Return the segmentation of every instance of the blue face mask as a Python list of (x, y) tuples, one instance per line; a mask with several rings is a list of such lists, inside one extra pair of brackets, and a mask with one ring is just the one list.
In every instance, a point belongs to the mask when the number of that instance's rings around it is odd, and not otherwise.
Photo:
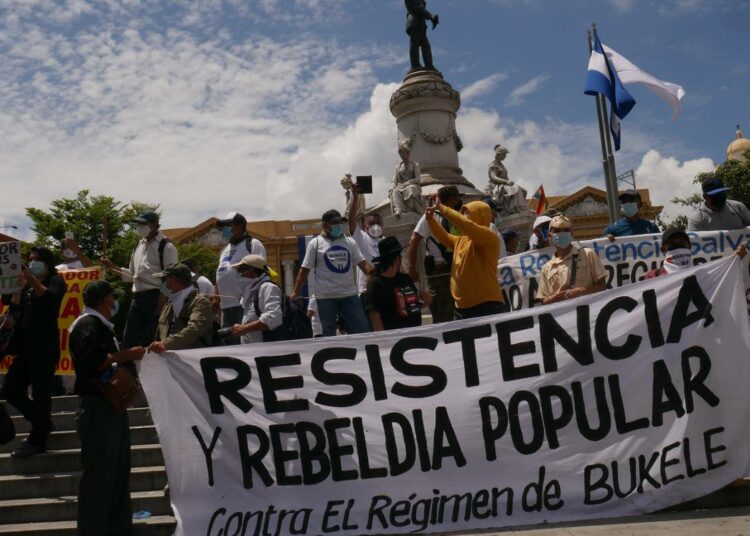
[(229, 226), (225, 226), (221, 228), (221, 230), (222, 238), (226, 240), (230, 240), (232, 236), (232, 228)]
[(337, 238), (342, 236), (344, 232), (344, 225), (340, 223), (339, 224), (335, 224), (331, 226), (329, 233), (332, 237)]
[(637, 202), (622, 203), (622, 211), (625, 217), (630, 218), (638, 214), (639, 210)]
[(28, 267), (32, 274), (39, 276), (45, 272), (46, 266), (44, 262), (35, 260), (28, 263)]
[(573, 240), (572, 233), (570, 232), (558, 232), (553, 235), (552, 241), (554, 245), (560, 248), (566, 248), (570, 246)]

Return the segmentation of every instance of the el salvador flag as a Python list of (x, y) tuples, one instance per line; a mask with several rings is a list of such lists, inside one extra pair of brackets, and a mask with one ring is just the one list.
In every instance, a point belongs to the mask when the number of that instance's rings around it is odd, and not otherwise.
[(606, 54), (598, 36), (595, 33), (593, 46), (589, 63), (584, 94), (591, 95), (602, 94), (611, 102), (610, 128), (615, 144), (615, 150), (620, 150), (620, 121), (625, 118), (636, 103), (634, 99), (625, 88), (612, 64), (610, 57)]

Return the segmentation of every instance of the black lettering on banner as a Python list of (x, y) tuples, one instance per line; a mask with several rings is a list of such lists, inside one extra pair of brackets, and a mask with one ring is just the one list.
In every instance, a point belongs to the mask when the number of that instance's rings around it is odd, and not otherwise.
[(370, 344), (365, 346), (365, 350), (368, 362), (373, 390), (374, 398), (377, 401), (383, 400), (387, 399), (387, 392), (384, 375), (379, 346)]
[(350, 456), (354, 454), (354, 447), (350, 444), (340, 444), (337, 432), (338, 429), (343, 429), (348, 428), (351, 424), (351, 420), (348, 418), (327, 419), (324, 424), (329, 447), (329, 455), (331, 467), (331, 477), (334, 482), (339, 482), (349, 480), (356, 480), (358, 476), (357, 470), (343, 470), (342, 459), (345, 456)]
[[(324, 431), (316, 424), (309, 422), (298, 422), (296, 425), (297, 436), (300, 448), (300, 460), (302, 469), (303, 483), (306, 485), (312, 485), (320, 483), (327, 479), (330, 474), (330, 462), (326, 453), (326, 439)], [(314, 463), (317, 463), (319, 467), (317, 471), (314, 468)], [(315, 440), (311, 446), (310, 435)]]
[[(558, 431), (565, 427), (573, 419), (573, 404), (569, 392), (561, 386), (557, 385), (542, 386), (539, 390), (539, 396), (544, 426), (548, 443), (551, 449), (559, 448)], [(560, 415), (556, 416), (555, 415), (553, 398), (559, 402), (560, 411)]]
[(584, 305), (576, 307), (576, 323), (578, 330), (578, 341), (574, 340), (557, 322), (552, 314), (546, 313), (539, 316), (539, 332), (545, 373), (558, 371), (556, 352), (556, 343), (563, 347), (573, 359), (583, 366), (592, 364), (594, 360), (591, 339), (589, 305)]
[(602, 308), (597, 317), (595, 325), (595, 337), (597, 348), (604, 357), (614, 360), (620, 360), (630, 357), (636, 353), (642, 340), (640, 336), (629, 334), (622, 345), (618, 346), (613, 345), (609, 337), (610, 333), (609, 324), (614, 313), (619, 310), (623, 310), (629, 313), (633, 311), (637, 306), (637, 300), (626, 296), (621, 296), (610, 301)]
[[(700, 397), (711, 407), (716, 407), (720, 402), (719, 397), (704, 384), (711, 369), (711, 360), (705, 349), (699, 346), (693, 346), (682, 351), (682, 372), (684, 388), (685, 408), (688, 413), (692, 413), (694, 409), (694, 401), (693, 394), (697, 394)], [(694, 373), (690, 365), (691, 358), (697, 358), (699, 362), (699, 369)]]
[(267, 414), (300, 411), (306, 411), (309, 407), (308, 400), (297, 398), (286, 400), (278, 400), (277, 391), (293, 389), (301, 389), (304, 385), (303, 377), (299, 375), (273, 378), (271, 371), (274, 368), (300, 365), (302, 360), (299, 353), (279, 356), (269, 356), (259, 357), (255, 360), (260, 383), (262, 388), (265, 410)]
[(450, 457), (454, 459), (457, 467), (461, 467), (465, 466), (467, 462), (448, 414), (447, 408), (440, 406), (436, 408), (435, 418), (436, 418), (435, 424), (433, 445), (434, 447), (432, 469), (438, 470), (442, 468), (442, 462), (443, 458)]
[(612, 408), (615, 419), (616, 430), (621, 436), (637, 430), (649, 427), (649, 420), (645, 417), (628, 422), (625, 409), (618, 375), (609, 375), (608, 380), (613, 407)]
[[(252, 425), (244, 425), (237, 428), (237, 433), (243, 480), (243, 485), (245, 489), (252, 489), (254, 484), (253, 475), (254, 470), (267, 488), (275, 482), (263, 463), (263, 458), (269, 453), (269, 441), (266, 434), (263, 429)], [(257, 439), (258, 445), (257, 450), (251, 454), (249, 448), (248, 442), (249, 436), (253, 436)]]
[(596, 404), (598, 419), (598, 428), (593, 428), (590, 423), (587, 412), (586, 398), (583, 393), (582, 382), (572, 382), (571, 387), (573, 394), (573, 400), (577, 426), (580, 433), (588, 440), (594, 442), (602, 440), (608, 435), (611, 428), (611, 417), (606, 395), (605, 379), (599, 376), (593, 378), (594, 399)]
[(663, 418), (664, 414), (670, 411), (674, 411), (677, 417), (682, 417), (685, 413), (682, 400), (673, 382), (666, 364), (663, 360), (657, 360), (653, 365), (652, 402), (652, 426), (656, 427), (663, 425)]
[(361, 417), (354, 417), (352, 422), (355, 434), (355, 442), (359, 465), (360, 475), (362, 479), (382, 478), (387, 477), (388, 473), (386, 468), (371, 468), (370, 463), (363, 421)]
[(273, 461), (275, 469), (277, 486), (297, 486), (302, 484), (302, 479), (301, 475), (286, 475), (286, 462), (290, 462), (299, 459), (299, 452), (295, 450), (284, 450), (284, 445), (282, 442), (282, 434), (295, 434), (295, 425), (291, 423), (276, 424), (269, 427), (269, 433), (272, 447)]
[[(539, 469), (537, 481), (529, 483), (524, 489), (521, 499), (521, 505), (524, 511), (529, 512), (535, 511), (540, 512), (545, 508), (552, 511), (556, 510), (562, 507), (564, 503), (560, 498), (561, 494), (560, 482), (555, 479), (552, 480), (545, 485), (546, 467), (542, 466)], [(552, 499), (559, 499), (557, 502), (552, 502)], [(531, 499), (533, 493), (534, 500)]]
[[(382, 420), (384, 428), (386, 452), (391, 470), (391, 476), (397, 476), (406, 472), (414, 465), (416, 458), (416, 448), (411, 425), (408, 418), (401, 414), (396, 412), (383, 415)], [(403, 459), (400, 458), (399, 453), (395, 427), (399, 427), (404, 445)]]
[(618, 464), (617, 460), (612, 462), (612, 468), (613, 490), (616, 496), (622, 499), (634, 492), (637, 486), (637, 460), (633, 457), (628, 458), (629, 478), (629, 487), (623, 490), (620, 486), (620, 478)]
[(423, 472), (428, 472), (431, 468), (429, 448), (427, 444), (427, 439), (422, 412), (421, 410), (417, 409), (412, 411), (414, 428), (414, 433), (416, 441), (418, 457), (420, 463), (420, 467)]
[[(587, 465), (584, 469), (584, 482), (585, 484), (584, 505), (596, 505), (605, 503), (611, 499), (613, 494), (612, 488), (607, 483), (609, 470), (606, 464), (596, 464)], [(603, 490), (603, 495), (597, 498), (593, 498), (593, 492), (598, 490)], [(592, 481), (592, 475), (596, 475), (595, 471), (599, 473), (598, 478)]]
[(507, 382), (517, 380), (538, 376), (542, 373), (538, 364), (531, 364), (517, 367), (515, 363), (514, 358), (521, 355), (532, 354), (536, 352), (536, 346), (534, 341), (528, 341), (512, 344), (511, 337), (514, 332), (532, 329), (534, 326), (534, 317), (529, 316), (519, 318), (498, 323), (495, 327), (497, 332), (500, 361), (503, 379)]
[(491, 325), (480, 325), (473, 327), (447, 331), (443, 333), (443, 339), (444, 343), (449, 344), (460, 342), (462, 349), (462, 354), (464, 365), (466, 387), (474, 387), (479, 385), (479, 378), (475, 340), (481, 338), (490, 337), (492, 334)]
[(221, 427), (216, 427), (213, 434), (210, 444), (207, 446), (197, 426), (193, 425), (191, 429), (198, 440), (205, 458), (206, 462), (208, 481), (209, 488), (214, 486), (214, 480), (212, 458), (211, 454), (216, 445), (221, 432)]
[(534, 307), (536, 304), (536, 298), (538, 291), (539, 284), (536, 277), (528, 279), (528, 301), (529, 307)]
[(673, 458), (667, 459), (670, 450), (676, 449), (680, 447), (681, 443), (678, 441), (665, 446), (661, 452), (660, 468), (661, 470), (661, 482), (665, 485), (675, 481), (684, 479), (686, 475), (678, 474), (668, 479), (667, 472), (667, 468), (673, 465), (679, 465), (680, 461), (679, 458)]
[(642, 293), (642, 296), (644, 302), (646, 323), (648, 330), (651, 348), (655, 349), (665, 344), (664, 335), (661, 324), (661, 320), (658, 308), (656, 292), (653, 288)]
[[(519, 453), (527, 455), (537, 452), (542, 446), (544, 439), (544, 427), (539, 402), (532, 392), (520, 390), (514, 393), (509, 402), (509, 414), (511, 437), (515, 448)], [(522, 420), (520, 413), (520, 407), (521, 403), (525, 403), (528, 408), (528, 415), (531, 426), (527, 426)], [(524, 428), (531, 428), (532, 436), (527, 443), (523, 434)]]
[(442, 368), (434, 365), (409, 363), (405, 359), (405, 353), (410, 350), (420, 349), (434, 351), (438, 344), (438, 339), (430, 337), (407, 337), (396, 342), (391, 349), (390, 360), (392, 365), (396, 371), (410, 377), (427, 377), (432, 380), (427, 384), (419, 386), (408, 385), (397, 381), (390, 390), (393, 394), (406, 398), (427, 398), (441, 393), (447, 385), (447, 377)]
[(352, 348), (336, 347), (332, 348), (325, 348), (315, 353), (311, 362), (311, 369), (313, 377), (325, 385), (330, 386), (344, 385), (350, 387), (351, 391), (346, 394), (335, 394), (320, 392), (316, 395), (315, 402), (320, 405), (332, 407), (350, 407), (361, 403), (367, 395), (367, 386), (364, 380), (359, 375), (352, 373), (342, 373), (330, 372), (325, 369), (325, 364), (330, 361), (337, 360), (346, 360), (353, 361), (357, 355), (357, 348)]
[[(245, 362), (239, 359), (231, 357), (209, 357), (200, 359), (200, 365), (204, 382), (204, 387), (207, 394), (212, 414), (224, 414), (224, 405), (221, 399), (222, 395), (244, 413), (249, 412), (253, 405), (250, 401), (240, 394), (240, 390), (249, 385), (252, 376), (250, 366)], [(236, 372), (236, 377), (230, 380), (220, 381), (217, 374), (221, 368)]]
[(713, 470), (725, 465), (728, 461), (724, 460), (717, 462), (714, 459), (713, 454), (728, 450), (724, 445), (712, 446), (711, 436), (725, 432), (725, 427), (717, 427), (704, 432), (704, 445), (706, 454), (707, 466), (707, 470)]
[[(508, 427), (508, 413), (505, 405), (499, 398), (488, 396), (480, 399), (479, 403), (482, 425), (482, 434), (485, 447), (486, 459), (489, 461), (495, 461), (497, 457), (495, 442), (504, 435)], [(497, 424), (493, 425), (493, 412), (496, 417)]]
[[(678, 295), (677, 301), (672, 316), (667, 338), (667, 342), (672, 343), (676, 343), (680, 342), (683, 330), (699, 320), (704, 319), (704, 327), (710, 326), (714, 320), (713, 316), (711, 315), (712, 305), (706, 297), (695, 275), (693, 275), (684, 279)], [(687, 313), (692, 304), (695, 309), (692, 313)]]
[(659, 452), (654, 452), (649, 457), (646, 463), (646, 456), (642, 454), (638, 456), (638, 461), (639, 483), (637, 487), (637, 493), (643, 493), (644, 489), (643, 487), (646, 480), (655, 489), (659, 489), (662, 485), (650, 475), (654, 464), (659, 460)]

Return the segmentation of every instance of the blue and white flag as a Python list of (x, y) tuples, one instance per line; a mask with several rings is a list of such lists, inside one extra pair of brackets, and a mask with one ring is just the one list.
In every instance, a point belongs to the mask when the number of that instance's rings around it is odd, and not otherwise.
[(617, 71), (603, 47), (598, 37), (595, 33), (594, 41), (588, 68), (588, 72), (585, 87), (585, 94), (590, 95), (602, 94), (611, 102), (610, 128), (615, 144), (615, 150), (620, 150), (620, 121), (625, 118), (635, 104), (635, 100), (625, 88), (618, 75)]

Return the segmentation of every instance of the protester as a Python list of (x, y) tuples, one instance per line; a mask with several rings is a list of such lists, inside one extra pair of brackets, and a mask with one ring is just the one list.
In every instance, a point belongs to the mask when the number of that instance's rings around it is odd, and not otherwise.
[(185, 265), (189, 267), (191, 271), (192, 280), (194, 285), (199, 291), (201, 293), (207, 296), (212, 297), (214, 293), (214, 285), (209, 279), (201, 274), (200, 266), (195, 259), (190, 258), (182, 261)]
[(688, 221), (687, 231), (695, 231), (734, 230), (750, 226), (750, 211), (744, 203), (726, 198), (730, 190), (719, 177), (712, 176), (702, 182), (704, 204), (700, 205), (690, 217)]
[(659, 228), (652, 222), (641, 217), (640, 212), (643, 206), (643, 203), (640, 195), (635, 189), (629, 189), (620, 193), (618, 199), (619, 199), (623, 216), (620, 220), (607, 226), (604, 231), (603, 235), (608, 237), (612, 240), (619, 236), (626, 236), (659, 233)]
[(606, 274), (600, 259), (592, 249), (580, 247), (573, 244), (572, 223), (567, 217), (559, 215), (553, 218), (550, 223), (549, 232), (549, 237), (555, 249), (554, 255), (542, 268), (537, 297), (544, 305), (606, 290), (605, 279)]
[(63, 263), (59, 264), (55, 267), (58, 272), (61, 271), (85, 268), (93, 266), (93, 262), (91, 260), (80, 248), (75, 238), (70, 235), (70, 237), (63, 240), (62, 244), (63, 246), (62, 253), (63, 259)]
[[(417, 254), (420, 244), (424, 239), (426, 247), (426, 253), (424, 265), (426, 273), (428, 286), (432, 289), (433, 299), (430, 308), (433, 323), (439, 323), (453, 320), (455, 303), (451, 294), (450, 281), (452, 258), (452, 251), (441, 244), (435, 239), (425, 216), (422, 216), (416, 225), (410, 240), (407, 251), (408, 267), (410, 277), (415, 281), (419, 281), (419, 276), (417, 268)], [(461, 199), (459, 190), (456, 186), (450, 185), (441, 187), (437, 193), (441, 205), (459, 211), (463, 203)], [(440, 214), (436, 212), (438, 221), (446, 231), (452, 234), (458, 234), (457, 230), (451, 226), (450, 222)]]
[[(248, 234), (246, 218), (241, 214), (234, 212), (230, 212), (225, 219), (218, 221), (216, 225), (221, 229), (223, 237), (229, 242), (219, 255), (219, 263), (216, 274), (216, 294), (220, 303), (222, 328), (230, 328), (234, 325), (242, 322), (244, 311), (240, 303), (246, 287), (250, 282), (247, 278), (241, 277), (237, 271), (232, 269), (231, 265), (237, 263), (247, 255), (252, 254), (267, 258), (267, 253), (263, 244)], [(231, 344), (239, 344), (239, 337), (230, 337), (227, 342)]]
[(511, 229), (507, 229), (501, 232), (501, 236), (505, 245), (506, 253), (508, 256), (517, 254), (519, 245), (519, 234), (515, 230)]
[[(486, 203), (479, 201), (472, 202), (463, 206), (460, 213), (441, 204), (438, 199), (434, 198), (435, 206), (427, 208), (426, 218), (433, 234), (439, 242), (453, 251), (451, 274), (451, 292), (455, 302), (454, 318), (458, 320), (496, 314), (507, 311), (497, 278), (497, 263), (499, 248), (499, 237), (490, 227), (491, 211)], [(436, 211), (440, 211), (443, 216), (460, 232), (461, 236), (450, 235), (434, 216)]]
[(507, 255), (506, 253), (504, 240), (502, 240), (502, 235), (499, 229), (500, 221), (499, 209), (494, 199), (487, 195), (483, 200), (490, 208), (492, 213), (490, 227), (498, 236), (500, 248), (499, 250), (498, 263)]
[[(106, 256), (101, 259), (102, 265), (113, 269), (125, 281), (133, 283), (132, 288), (133, 296), (127, 316), (122, 345), (126, 347), (147, 346), (154, 338), (158, 316), (165, 299), (161, 291), (161, 281), (156, 274), (166, 267), (178, 262), (178, 253), (176, 247), (160, 231), (159, 217), (157, 213), (149, 211), (141, 214), (134, 220), (138, 225), (137, 229), (140, 239), (131, 255), (129, 268), (116, 268)], [(131, 373), (135, 373), (135, 366), (127, 362), (126, 367)]]
[[(14, 330), (9, 343), (8, 353), (16, 356), (5, 377), (0, 396), (16, 408), (31, 425), (31, 430), (27, 440), (10, 454), (16, 458), (26, 458), (46, 451), (48, 436), (52, 429), (51, 412), (51, 397), (56, 365), (60, 357), (60, 342), (58, 326), (58, 314), (66, 289), (65, 283), (55, 269), (57, 263), (53, 253), (47, 248), (35, 247), (30, 250), (27, 265), (22, 265), (22, 273), (19, 277), (20, 292), (13, 294), (9, 309), (13, 320)], [(30, 385), (32, 398), (27, 395)]]
[(177, 263), (154, 275), (163, 281), (168, 291), (168, 304), (162, 309), (158, 322), (158, 327), (155, 341), (150, 344), (148, 348), (150, 352), (163, 353), (167, 351), (206, 347), (213, 345), (213, 317), (210, 299), (201, 293), (193, 286), (191, 272), (185, 264)]
[(251, 282), (246, 287), (241, 301), (244, 311), (242, 322), (231, 326), (231, 332), (234, 337), (240, 337), (242, 344), (264, 342), (272, 331), (282, 325), (283, 320), (282, 301), (282, 292), (278, 285), (274, 284), (269, 277), (266, 259), (258, 255), (247, 255), (238, 263), (231, 265), (241, 276)]
[(117, 301), (114, 289), (106, 280), (97, 280), (88, 284), (83, 291), (84, 309), (70, 328), (70, 350), (76, 375), (74, 392), (80, 399), (80, 407), (77, 417), (77, 428), (81, 446), (81, 460), (82, 472), (79, 483), (78, 498), (77, 531), (78, 536), (100, 536), (106, 534), (132, 534), (132, 518), (129, 485), (131, 463), (128, 412), (117, 412), (101, 395), (103, 380), (120, 364), (141, 359), (146, 351), (142, 346), (120, 351), (114, 333), (114, 326), (111, 321), (116, 311)]
[[(660, 267), (650, 271), (643, 276), (643, 279), (650, 279), (664, 275), (668, 275), (693, 266), (691, 248), (691, 242), (687, 233), (680, 229), (672, 227), (664, 231), (661, 239), (662, 243), (661, 248), (662, 253), (665, 255), (665, 259)], [(735, 253), (740, 259), (744, 258), (747, 252), (747, 246), (743, 243), (736, 249)]]
[(322, 324), (321, 324), (317, 306), (317, 301), (314, 295), (308, 300), (307, 313), (309, 319), (310, 319), (313, 337), (321, 337), (323, 333)]
[(531, 237), (530, 235), (527, 249), (531, 250), (548, 248), (550, 244), (548, 235), (550, 223), (552, 218), (546, 215), (543, 215), (536, 218), (533, 224)]
[[(378, 243), (382, 240), (383, 234), (383, 223), (382, 216), (378, 213), (367, 214), (364, 218), (364, 226), (360, 226), (357, 217), (357, 210), (360, 204), (358, 200), (360, 194), (358, 185), (354, 183), (351, 189), (352, 195), (352, 200), (349, 206), (349, 211), (347, 215), (349, 232), (352, 237), (359, 248), (363, 256), (368, 262), (372, 263), (374, 258), (378, 256)], [(367, 289), (367, 276), (358, 270), (358, 288), (361, 299), (364, 295)]]
[(323, 232), (309, 242), (303, 262), (297, 277), (294, 290), (290, 298), (294, 300), (301, 295), (302, 289), (310, 273), (313, 272), (316, 299), (319, 315), (323, 330), (323, 336), (332, 336), (336, 334), (336, 322), (339, 317), (344, 320), (348, 333), (361, 333), (369, 331), (369, 325), (362, 307), (354, 277), (353, 271), (357, 266), (366, 274), (371, 274), (374, 268), (363, 256), (353, 239), (344, 235), (346, 219), (337, 210), (328, 210), (321, 218)]
[(369, 280), (366, 296), (367, 310), (373, 331), (380, 331), (420, 326), (422, 320), (421, 310), (423, 306), (428, 305), (432, 299), (430, 292), (424, 290), (420, 293), (411, 277), (405, 273), (401, 271), (401, 253), (403, 248), (396, 237), (387, 237), (379, 243), (379, 256), (375, 258), (377, 273)]

